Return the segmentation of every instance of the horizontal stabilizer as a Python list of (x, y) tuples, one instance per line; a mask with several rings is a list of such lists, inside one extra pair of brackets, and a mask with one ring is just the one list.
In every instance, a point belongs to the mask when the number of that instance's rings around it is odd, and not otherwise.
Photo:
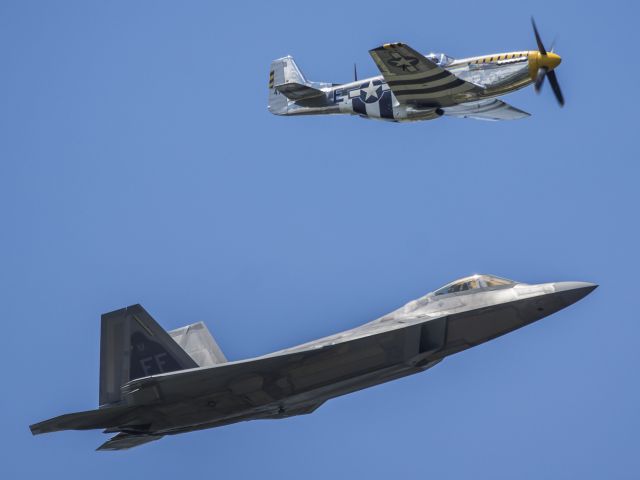
[(111, 451), (124, 450), (128, 449), (161, 439), (163, 435), (134, 435), (126, 433), (119, 433), (113, 437), (96, 449), (98, 451)]
[(172, 339), (201, 367), (208, 367), (227, 362), (227, 359), (206, 326), (203, 322), (199, 322), (168, 332)]
[(128, 406), (114, 407), (67, 414), (55, 417), (29, 426), (33, 435), (47, 433), (64, 430), (79, 430), (105, 428), (116, 426), (120, 424), (126, 423), (126, 418), (137, 408)]
[[(332, 87), (330, 83), (308, 81), (291, 56), (287, 56), (275, 60), (271, 63), (268, 86), (269, 90), (268, 110), (275, 115), (287, 115), (301, 106), (321, 106), (326, 104), (327, 98), (323, 88)], [(301, 102), (295, 106), (293, 102)]]
[(290, 82), (274, 86), (276, 87), (273, 88), (291, 100), (295, 101), (324, 96), (324, 92), (318, 89), (294, 82)]

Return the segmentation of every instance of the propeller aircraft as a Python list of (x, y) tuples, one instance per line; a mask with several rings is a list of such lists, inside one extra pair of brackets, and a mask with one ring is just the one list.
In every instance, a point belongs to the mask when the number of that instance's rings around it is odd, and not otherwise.
[(441, 53), (421, 54), (404, 43), (389, 43), (369, 51), (382, 75), (359, 80), (354, 65), (354, 81), (344, 84), (308, 81), (290, 55), (273, 61), (271, 65), (269, 81), (269, 112), (278, 115), (304, 115), (349, 114), (368, 118), (399, 122), (436, 119), (443, 115), (486, 120), (508, 120), (524, 118), (529, 114), (496, 98), (532, 84), (538, 93), (547, 78), (559, 105), (564, 106), (564, 98), (554, 69), (561, 63), (561, 57), (545, 47), (532, 17), (532, 24), (538, 50), (500, 53), (457, 59)]

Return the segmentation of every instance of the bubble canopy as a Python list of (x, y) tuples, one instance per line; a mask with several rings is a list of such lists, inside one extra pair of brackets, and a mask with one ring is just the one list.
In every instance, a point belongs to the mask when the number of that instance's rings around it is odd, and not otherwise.
[(517, 284), (514, 281), (491, 275), (478, 274), (460, 279), (450, 283), (433, 292), (435, 296), (463, 292), (472, 290), (505, 287), (511, 286)]
[(455, 59), (443, 53), (430, 53), (424, 56), (431, 61), (442, 67), (451, 64)]

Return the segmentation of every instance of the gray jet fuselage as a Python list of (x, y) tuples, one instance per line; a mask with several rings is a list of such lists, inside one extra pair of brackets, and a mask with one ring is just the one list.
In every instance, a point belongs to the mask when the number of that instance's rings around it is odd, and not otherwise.
[[(263, 405), (249, 405), (248, 411), (241, 408), (222, 419), (216, 419), (209, 425), (197, 425), (202, 419), (199, 414), (194, 425), (177, 426), (179, 431), (213, 427), (221, 420), (226, 424), (229, 420), (238, 421), (269, 417), (285, 417), (307, 409), (310, 403), (314, 406), (331, 398), (425, 370), (447, 356), (485, 342), (547, 316), (577, 301), (592, 290), (594, 285), (581, 282), (562, 282), (537, 285), (517, 284), (507, 288), (501, 287), (439, 295), (429, 294), (389, 314), (362, 326), (321, 339), (270, 354), (265, 357), (315, 352), (319, 359), (304, 358), (295, 375), (296, 380), (287, 382), (291, 392)], [(254, 383), (264, 385), (264, 378), (254, 379)], [(359, 343), (359, 348), (350, 348), (349, 343)], [(328, 349), (326, 359), (322, 356), (323, 349)], [(172, 426), (165, 433), (171, 433), (176, 427)], [(183, 405), (188, 412), (190, 407), (188, 402)], [(181, 375), (177, 372), (165, 375)]]

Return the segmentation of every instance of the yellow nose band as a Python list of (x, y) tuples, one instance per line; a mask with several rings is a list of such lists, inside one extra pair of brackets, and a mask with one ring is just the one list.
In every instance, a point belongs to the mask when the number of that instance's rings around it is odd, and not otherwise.
[(557, 67), (561, 62), (561, 57), (555, 53), (549, 52), (545, 55), (541, 54), (539, 51), (530, 51), (528, 55), (529, 69), (530, 76), (532, 80), (535, 80), (539, 68), (546, 68), (550, 71)]

